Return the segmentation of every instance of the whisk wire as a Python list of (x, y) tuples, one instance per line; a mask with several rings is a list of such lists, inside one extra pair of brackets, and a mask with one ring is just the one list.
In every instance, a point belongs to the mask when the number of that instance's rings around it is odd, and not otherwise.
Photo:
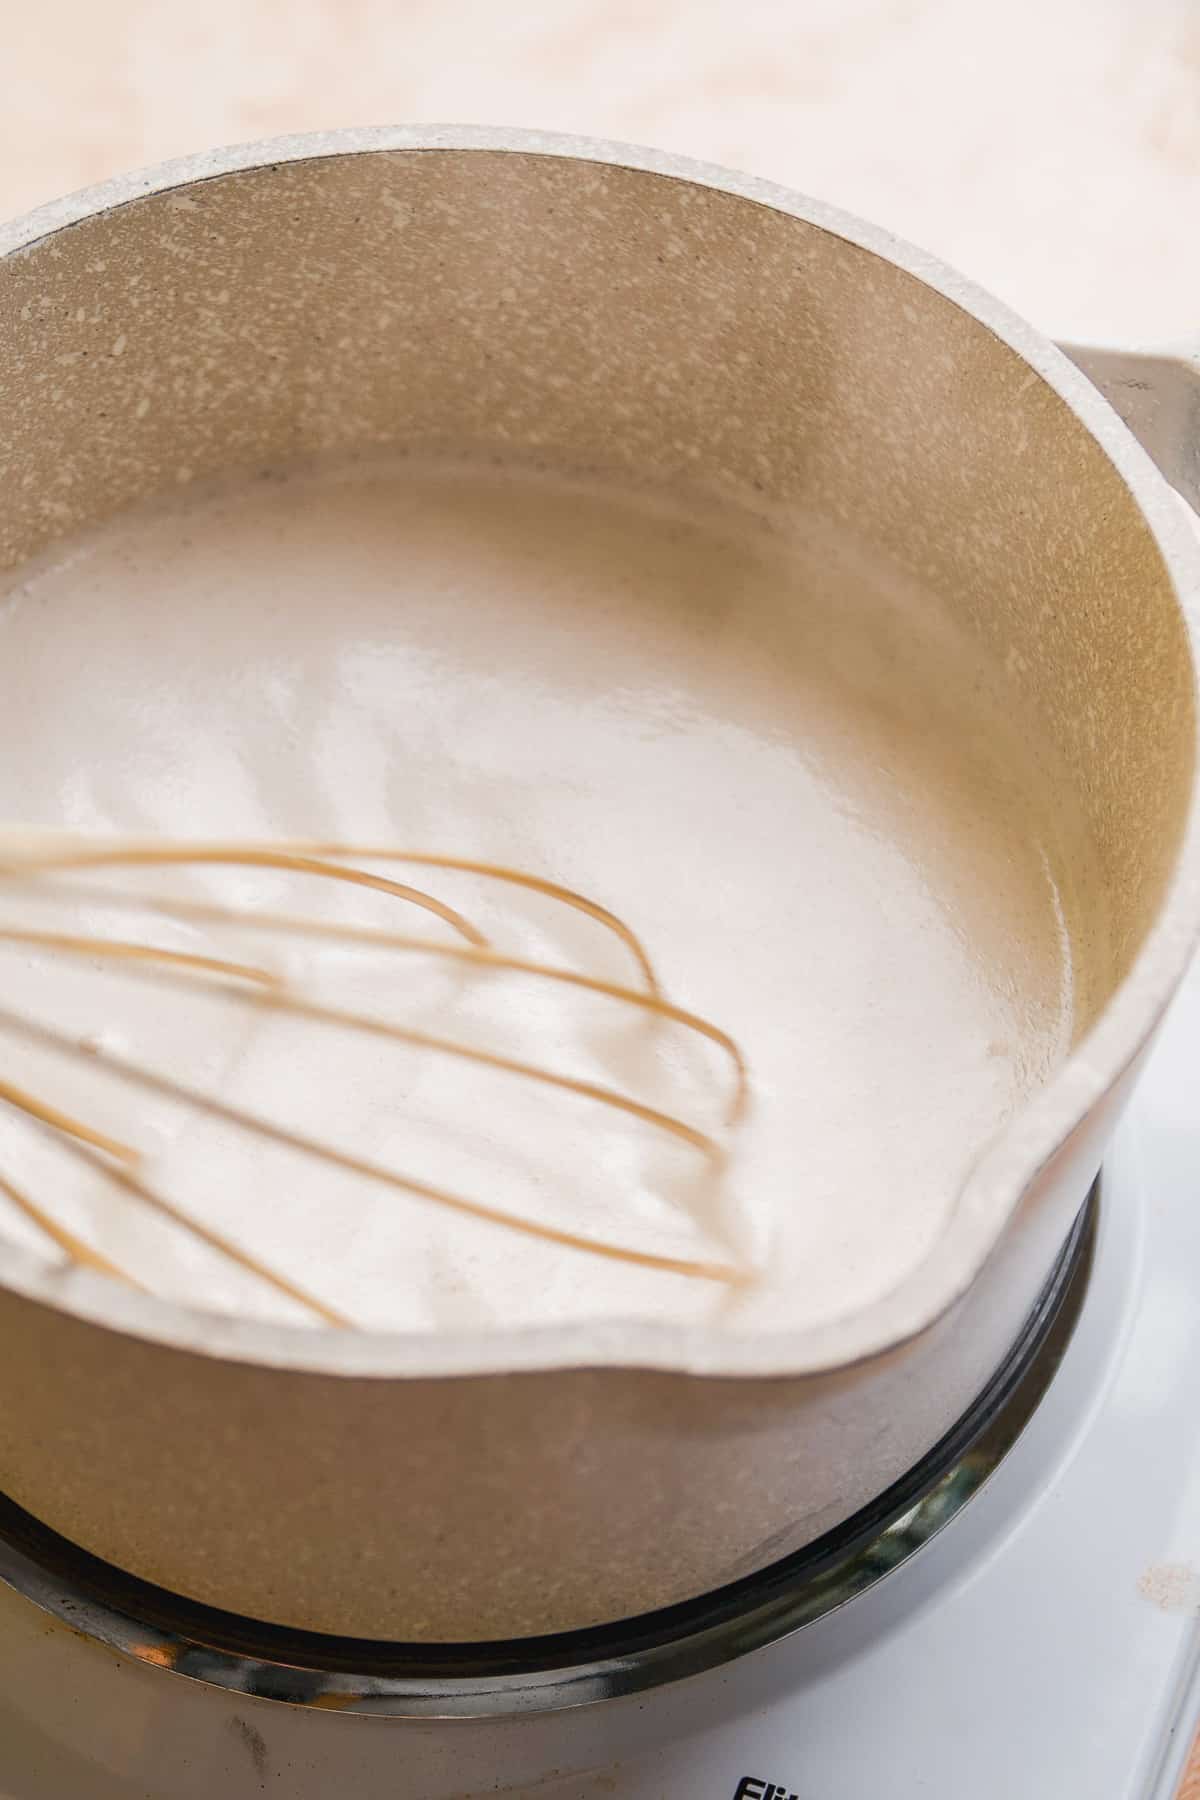
[[(365, 949), (419, 954), (503, 973), (522, 974), (605, 996), (702, 1036), (722, 1050), (732, 1065), (734, 1082), (724, 1122), (731, 1127), (739, 1122), (747, 1105), (749, 1080), (746, 1061), (736, 1039), (712, 1021), (665, 998), (660, 992), (652, 993), (574, 969), (502, 953), (489, 946), (451, 944), (355, 924), (173, 896), (154, 897), (155, 912), (180, 921), (225, 925), (254, 931), (314, 938)], [(146, 909), (146, 897), (108, 888), (97, 890), (43, 881), (38, 886), (39, 897), (75, 904), (81, 893), (111, 908)], [(10, 934), (25, 936), (31, 941), (47, 941), (47, 934)], [(98, 941), (90, 938), (79, 941), (86, 946)], [(237, 971), (250, 976), (250, 969), (242, 967)], [(8, 934), (0, 930), (0, 942)]]
[(128, 866), (198, 866), (204, 864), (269, 867), (309, 873), (377, 889), (426, 908), (450, 922), (467, 941), (482, 945), (487, 941), (466, 919), (424, 892), (344, 864), (345, 859), (392, 862), (466, 873), (535, 891), (593, 918), (622, 941), (632, 953), (650, 993), (659, 993), (659, 983), (647, 952), (632, 929), (614, 912), (571, 888), (502, 864), (391, 846), (366, 846), (337, 842), (301, 842), (286, 847), (223, 843), (185, 844), (125, 840), (105, 845), (28, 835), (8, 845), (11, 869), (21, 872)]
[[(144, 1089), (185, 1104), (285, 1148), (303, 1153), (325, 1164), (520, 1233), (607, 1258), (716, 1281), (737, 1283), (745, 1279), (746, 1271), (733, 1264), (707, 1259), (664, 1255), (618, 1244), (527, 1218), (479, 1200), (460, 1195), (343, 1150), (203, 1092), (127, 1058), (104, 1053), (100, 1058), (104, 1065)], [(207, 1241), (249, 1267), (249, 1255), (155, 1194), (123, 1168), (112, 1167), (104, 1172), (145, 1199), (149, 1199)], [(0, 1007), (0, 1026), (71, 1058), (93, 1058), (64, 1033)], [(280, 1276), (257, 1264), (257, 1271), (275, 1286), (283, 1285)], [(313, 1310), (326, 1311), (319, 1302)], [(70, 1147), (82, 1151), (82, 1143)]]
[(134, 1276), (87, 1243), (58, 1221), (20, 1187), (0, 1171), (0, 1191), (32, 1222), (61, 1249), (71, 1263), (90, 1268), (111, 1278), (121, 1280), (140, 1289), (142, 1285)]
[[(172, 896), (133, 896), (106, 888), (82, 890), (82, 897), (109, 906), (134, 906), (180, 920), (287, 933), (340, 943), (447, 958), (490, 972), (524, 974), (603, 995), (706, 1037), (730, 1058), (736, 1079), (728, 1120), (740, 1118), (749, 1088), (745, 1059), (734, 1038), (711, 1021), (666, 999), (640, 939), (615, 913), (569, 888), (500, 864), (422, 851), (331, 842), (270, 845), (124, 840), (102, 843), (72, 838), (0, 835), (0, 882), (31, 881), (42, 898), (79, 900), (79, 885), (60, 879), (86, 869), (216, 866), (266, 868), (360, 886), (420, 907), (451, 925), (463, 942), (450, 944), (359, 926)], [(536, 1064), (306, 997), (274, 971), (249, 963), (123, 939), (5, 925), (0, 940), (120, 966), (131, 976), (170, 985), (215, 982), (238, 1003), (361, 1033), (520, 1076), (615, 1109), (683, 1140), (719, 1163), (723, 1149), (712, 1135), (632, 1095)], [(0, 1007), (0, 1028), (70, 1059), (86, 1059), (111, 1075), (318, 1162), (500, 1227), (595, 1256), (721, 1283), (739, 1283), (748, 1273), (736, 1263), (717, 1258), (660, 1253), (557, 1226), (437, 1186), (288, 1127), (94, 1044), (87, 1047), (54, 1027)], [(351, 857), (462, 872), (527, 888), (591, 916), (627, 945), (645, 985), (635, 988), (581, 971), (498, 952), (471, 920), (430, 893), (344, 862)], [(165, 1196), (132, 1171), (140, 1152), (13, 1083), (0, 1080), (0, 1098), (100, 1175), (333, 1327), (351, 1324), (343, 1314)], [(2, 1172), (0, 1190), (72, 1260), (140, 1287), (136, 1278), (61, 1224)]]

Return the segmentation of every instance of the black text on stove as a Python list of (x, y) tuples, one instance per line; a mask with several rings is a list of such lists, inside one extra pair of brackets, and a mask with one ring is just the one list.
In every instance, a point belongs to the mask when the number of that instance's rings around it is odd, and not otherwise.
[(743, 1777), (739, 1782), (732, 1800), (799, 1800), (799, 1796), (787, 1788), (786, 1784), (780, 1784), (753, 1777)]

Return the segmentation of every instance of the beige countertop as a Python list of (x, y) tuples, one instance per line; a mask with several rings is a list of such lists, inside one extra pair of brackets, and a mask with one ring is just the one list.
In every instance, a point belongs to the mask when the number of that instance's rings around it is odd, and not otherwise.
[(478, 0), (181, 0), (0, 0), (0, 213), (10, 214), (114, 171), (220, 143), (306, 128), (413, 120), (527, 124), (649, 142), (755, 171), (870, 216), (941, 253), (1052, 332), (1143, 340), (1200, 333), (1200, 11), (1191, 0), (1009, 0), (1003, 8), (973, 0), (529, 0), (514, 7)]
[[(941, 253), (1054, 334), (1145, 343), (1200, 336), (1200, 6), (1184, 0), (826, 0), (530, 0), (513, 8), (492, 0), (172, 0), (0, 0), (0, 214), (12, 214), (116, 171), (220, 143), (342, 124), (443, 121), (525, 124), (647, 142), (755, 171), (869, 216)], [(1183, 1791), (1200, 1800), (1200, 1762)]]

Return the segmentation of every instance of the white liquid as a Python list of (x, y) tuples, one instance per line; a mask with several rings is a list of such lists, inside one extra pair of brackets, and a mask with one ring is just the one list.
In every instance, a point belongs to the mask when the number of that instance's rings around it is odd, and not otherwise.
[[(316, 837), (394, 843), (514, 865), (581, 890), (621, 914), (647, 945), (669, 996), (733, 1033), (750, 1063), (753, 1100), (724, 1167), (639, 1120), (507, 1074), (347, 1032), (311, 1029), (22, 949), (3, 952), (4, 1002), (425, 1181), (528, 1217), (657, 1254), (735, 1261), (757, 1272), (742, 1286), (667, 1273), (564, 1248), (299, 1159), (4, 1035), (12, 1078), (147, 1150), (146, 1179), (356, 1322), (414, 1328), (604, 1316), (713, 1317), (736, 1331), (812, 1323), (865, 1303), (893, 1285), (929, 1249), (975, 1156), (1068, 1047), (1074, 1022), (1063, 875), (1085, 851), (1046, 802), (1024, 724), (1008, 720), (970, 651), (936, 607), (842, 547), (706, 505), (694, 509), (560, 476), (396, 458), (198, 491), (114, 522), (17, 578), (0, 618), (0, 690), (6, 717), (0, 817), (69, 827), (219, 838)], [(714, 1046), (616, 1002), (524, 976), (473, 973), (431, 956), (324, 957), (315, 990), (341, 1003), (623, 1090), (720, 1136), (731, 1069)], [(142, 1206), (8, 1111), (0, 1120), (0, 1170), (157, 1293), (301, 1322), (304, 1311)], [(467, 876), (387, 867), (464, 910), (504, 951), (635, 983), (629, 952), (598, 925), (538, 897)], [(446, 925), (397, 901), (255, 872), (201, 871), (171, 888), (349, 919), (452, 944)], [(158, 942), (262, 962), (308, 980), (304, 945), (172, 922)], [(46, 1240), (10, 1205), (2, 1227), (26, 1243)], [(75, 916), (118, 936), (131, 921), (93, 908)], [(63, 909), (36, 910), (38, 923), (68, 930)]]

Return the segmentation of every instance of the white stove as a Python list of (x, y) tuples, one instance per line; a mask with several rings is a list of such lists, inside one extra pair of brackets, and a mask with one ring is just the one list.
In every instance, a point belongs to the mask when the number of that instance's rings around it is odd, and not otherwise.
[[(347, 1695), (313, 1689), (307, 1707), (253, 1696), (177, 1673), (167, 1636), (124, 1619), (119, 1631), (50, 1578), (42, 1585), (69, 1623), (29, 1599), (38, 1582), (0, 1583), (0, 1796), (7, 1800), (249, 1800), (268, 1794), (295, 1800), (459, 1800), (504, 1793), (554, 1800), (933, 1800), (1169, 1800), (1176, 1790), (1200, 1709), (1200, 968), (1182, 993), (1102, 1177), (1092, 1260), (1074, 1286), (1078, 1310), (1061, 1362), (1031, 1420), (985, 1484), (925, 1546), (853, 1599), (776, 1642), (665, 1686), (544, 1713), (536, 1682), (490, 1698), (490, 1718), (386, 1717), (347, 1712)], [(240, 1665), (226, 1657), (221, 1681), (238, 1683)], [(620, 1657), (608, 1663), (608, 1685), (622, 1687)], [(559, 1707), (570, 1680), (558, 1678), (552, 1692)], [(1068, 1303), (1055, 1329), (1066, 1339)], [(605, 1685), (580, 1679), (582, 1695)]]

